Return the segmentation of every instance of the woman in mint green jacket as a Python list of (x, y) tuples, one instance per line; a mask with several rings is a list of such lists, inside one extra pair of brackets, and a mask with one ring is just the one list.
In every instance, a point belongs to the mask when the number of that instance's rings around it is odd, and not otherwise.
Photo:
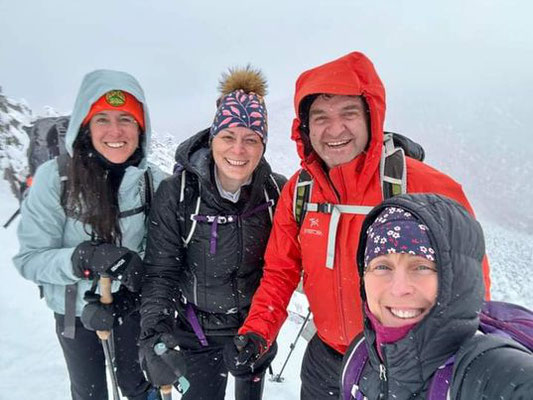
[[(149, 115), (143, 91), (136, 79), (127, 73), (107, 70), (97, 70), (86, 75), (81, 85), (73, 110), (65, 142), (68, 156), (60, 156), (41, 165), (34, 176), (32, 187), (22, 205), (18, 234), (20, 249), (13, 262), (23, 277), (38, 284), (49, 307), (55, 314), (57, 335), (65, 356), (70, 378), (73, 399), (107, 399), (104, 353), (94, 330), (113, 330), (118, 383), (124, 396), (138, 400), (150, 399), (154, 392), (144, 378), (137, 360), (137, 342), (139, 331), (138, 292), (143, 271), (139, 254), (144, 251), (146, 218), (152, 191), (164, 177), (160, 170), (147, 162), (151, 132)], [(98, 293), (98, 280), (102, 276), (113, 277), (113, 304), (102, 305)]]

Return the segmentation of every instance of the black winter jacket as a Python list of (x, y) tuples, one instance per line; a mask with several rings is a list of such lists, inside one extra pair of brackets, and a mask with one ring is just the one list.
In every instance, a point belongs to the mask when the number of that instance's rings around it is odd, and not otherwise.
[[(362, 228), (357, 257), (359, 272), (361, 279), (361, 296), (365, 299), (363, 273), (366, 230), (384, 208), (388, 206), (400, 206), (414, 215), (428, 227), (431, 241), (436, 249), (439, 285), (436, 304), (424, 319), (411, 330), (406, 337), (394, 343), (382, 345), (383, 362), (375, 349), (375, 334), (366, 315), (364, 332), (369, 353), (369, 360), (359, 382), (360, 391), (370, 400), (379, 399), (424, 399), (436, 369), (455, 353), (455, 358), (450, 399), (459, 400), (490, 399), (533, 399), (533, 355), (514, 340), (478, 333), (479, 316), (484, 294), (482, 271), (482, 259), (485, 252), (483, 233), (479, 224), (457, 203), (443, 196), (418, 194), (393, 197), (374, 209), (366, 218)], [(358, 338), (356, 338), (345, 355), (347, 361)]]
[[(283, 176), (272, 173), (270, 166), (263, 158), (254, 172), (251, 185), (242, 186), (239, 202), (233, 203), (221, 197), (214, 181), (214, 164), (209, 147), (209, 130), (204, 130), (181, 144), (176, 151), (176, 162), (180, 166), (175, 174), (161, 183), (152, 206), (145, 259), (146, 274), (142, 292), (141, 323), (144, 338), (148, 334), (147, 330), (171, 330), (175, 310), (183, 317), (184, 301), (194, 304), (199, 321), (206, 335), (234, 335), (246, 317), (252, 297), (259, 284), (264, 262), (263, 257), (271, 227), (271, 218), (268, 208), (253, 213), (254, 208), (266, 202), (267, 196), (277, 202), (279, 192), (286, 181)], [(249, 211), (253, 214), (226, 223), (218, 223), (216, 229), (216, 253), (210, 253), (213, 223), (197, 222), (191, 238), (186, 246), (184, 242), (193, 227), (191, 215), (195, 214), (197, 202), (200, 196), (199, 215), (218, 216), (241, 216)]]

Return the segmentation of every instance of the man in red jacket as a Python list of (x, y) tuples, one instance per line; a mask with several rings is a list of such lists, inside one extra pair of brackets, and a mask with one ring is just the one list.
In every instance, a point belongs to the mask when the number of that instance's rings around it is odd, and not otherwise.
[[(265, 257), (264, 274), (259, 288), (254, 296), (249, 314), (235, 341), (235, 346), (226, 352), (226, 362), (235, 369), (252, 366), (275, 339), (287, 315), (286, 307), (302, 276), (304, 290), (314, 317), (317, 333), (308, 345), (302, 366), (301, 399), (333, 399), (339, 396), (339, 379), (342, 357), (352, 339), (362, 331), (363, 318), (355, 256), (364, 215), (341, 213), (337, 224), (329, 224), (334, 214), (308, 210), (301, 225), (296, 222), (294, 215), (295, 188), (300, 173), (296, 173), (285, 186), (280, 197)], [(383, 200), (380, 172), (380, 162), (384, 143), (385, 90), (370, 60), (361, 53), (355, 52), (305, 72), (297, 80), (295, 98), (296, 117), (293, 122), (292, 139), (296, 141), (302, 168), (308, 172), (313, 181), (310, 202), (343, 205), (375, 206)], [(472, 212), (461, 186), (448, 176), (414, 159), (406, 158), (407, 178), (407, 192), (436, 192), (457, 200)], [(488, 262), (484, 263), (485, 282), (488, 294), (490, 284)]]

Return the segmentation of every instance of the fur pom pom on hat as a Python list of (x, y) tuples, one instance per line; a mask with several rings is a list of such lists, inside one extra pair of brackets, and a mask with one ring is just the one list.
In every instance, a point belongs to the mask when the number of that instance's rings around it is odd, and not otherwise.
[(236, 67), (228, 69), (228, 72), (223, 73), (219, 82), (219, 87), (218, 87), (222, 97), (236, 90), (240, 89), (247, 93), (251, 93), (252, 92), (259, 96), (264, 97), (267, 93), (267, 82), (265, 77), (261, 71), (249, 65), (245, 66), (247, 67), (241, 68)]
[(219, 89), (221, 93), (221, 97), (217, 100), (217, 111), (210, 132), (211, 137), (215, 136), (222, 130), (229, 128), (240, 127), (244, 127), (249, 129), (260, 136), (266, 146), (268, 129), (267, 122), (267, 112), (263, 96), (266, 95), (267, 83), (265, 78), (261, 71), (249, 65), (243, 68), (230, 68), (227, 73), (223, 74), (219, 83)]

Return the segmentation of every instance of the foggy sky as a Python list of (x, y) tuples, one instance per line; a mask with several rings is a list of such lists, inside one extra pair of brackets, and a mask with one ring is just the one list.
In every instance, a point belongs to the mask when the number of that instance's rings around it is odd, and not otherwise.
[(510, 96), (521, 96), (533, 87), (533, 29), (529, 20), (533, 9), (530, 1), (497, 0), (480, 0), (435, 2), (413, 0), (347, 1), (280, 0), (259, 1), (205, 1), (187, 2), (175, 0), (134, 1), (100, 0), (85, 2), (69, 0), (27, 1), (0, 0), (0, 83), (6, 96), (17, 99), (23, 98), (39, 113), (47, 104), (63, 112), (69, 112), (83, 75), (93, 69), (108, 68), (128, 71), (139, 79), (146, 93), (155, 129), (184, 137), (207, 125), (214, 114), (217, 82), (226, 67), (250, 63), (264, 70), (271, 88), (266, 104), (282, 100), (291, 107), (294, 83), (301, 71), (356, 50), (363, 51), (372, 59), (385, 84), (390, 101), (401, 101), (403, 94), (437, 95), (451, 89), (465, 97), (485, 96), (488, 88), (502, 90)]

